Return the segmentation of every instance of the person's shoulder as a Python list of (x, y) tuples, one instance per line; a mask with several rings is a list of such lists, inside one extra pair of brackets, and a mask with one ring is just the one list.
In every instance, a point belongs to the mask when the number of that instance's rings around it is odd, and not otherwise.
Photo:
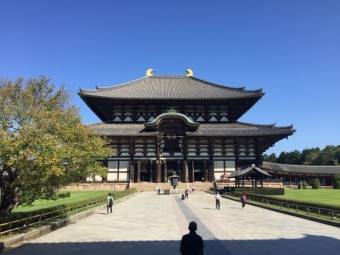
[(189, 234), (186, 234), (182, 236), (182, 240), (186, 240), (184, 239), (188, 238)]
[(203, 243), (203, 238), (199, 235), (197, 233), (197, 238), (201, 240)]

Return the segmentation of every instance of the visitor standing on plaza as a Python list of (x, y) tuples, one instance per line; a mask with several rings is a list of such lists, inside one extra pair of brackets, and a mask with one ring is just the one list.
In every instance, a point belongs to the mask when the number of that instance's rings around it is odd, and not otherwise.
[(188, 228), (190, 232), (182, 237), (180, 245), (180, 251), (182, 255), (204, 255), (204, 249), (203, 240), (201, 236), (196, 233), (197, 227), (197, 223), (193, 221), (189, 223), (189, 227)]
[(112, 213), (113, 199), (111, 195), (111, 193), (109, 193), (107, 199), (107, 214)]
[(192, 187), (192, 191), (194, 195), (195, 188), (194, 184)]
[(188, 198), (188, 191), (189, 193), (188, 188), (186, 188), (185, 191), (185, 198), (189, 199)]
[(216, 209), (220, 210), (220, 200), (221, 196), (218, 191), (215, 196), (216, 204)]
[(159, 186), (156, 188), (158, 192), (158, 195), (160, 195), (160, 192), (161, 188)]
[(246, 194), (244, 191), (241, 196), (242, 210), (244, 208), (246, 204), (246, 201), (247, 197), (246, 199)]

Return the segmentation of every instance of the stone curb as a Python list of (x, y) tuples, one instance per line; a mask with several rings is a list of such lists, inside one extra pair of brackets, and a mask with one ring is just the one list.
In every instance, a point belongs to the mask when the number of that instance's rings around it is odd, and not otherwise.
[[(85, 218), (94, 214), (97, 212), (106, 208), (106, 205), (102, 205), (91, 210), (81, 213), (72, 216), (66, 219), (60, 220), (49, 225), (41, 227), (37, 229), (35, 229), (26, 233), (16, 235), (12, 237), (10, 237), (0, 241), (0, 252), (2, 252), (8, 247), (14, 244), (34, 239), (51, 232), (60, 228), (68, 225), (81, 219)], [(126, 200), (139, 194), (138, 190), (137, 192), (134, 193), (127, 196), (114, 201), (115, 204), (118, 204)]]
[[(289, 211), (282, 210), (275, 208), (267, 207), (260, 204), (249, 202), (247, 202), (247, 204), (270, 210), (281, 213), (297, 217), (313, 221), (329, 225), (337, 227), (340, 227), (340, 222), (335, 222), (330, 220), (318, 218), (312, 216), (300, 214)], [(234, 201), (239, 201), (225, 196), (224, 196), (221, 197)]]

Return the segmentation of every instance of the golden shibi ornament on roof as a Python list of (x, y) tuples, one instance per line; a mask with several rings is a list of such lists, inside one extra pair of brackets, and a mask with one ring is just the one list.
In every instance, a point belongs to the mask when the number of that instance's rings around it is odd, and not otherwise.
[[(146, 76), (149, 77), (153, 76), (152, 71), (153, 73), (153, 69), (148, 69), (146, 72)], [(193, 75), (193, 71), (190, 69), (186, 69), (187, 75), (185, 76), (192, 77)]]

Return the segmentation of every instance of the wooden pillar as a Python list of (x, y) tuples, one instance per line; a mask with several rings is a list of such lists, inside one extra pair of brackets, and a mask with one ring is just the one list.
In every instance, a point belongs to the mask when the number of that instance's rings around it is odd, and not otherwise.
[(179, 181), (180, 183), (182, 179), (181, 175), (180, 166), (180, 162), (178, 159), (177, 164), (177, 173), (176, 173), (179, 177)]
[(214, 180), (214, 161), (212, 160), (209, 161), (208, 174), (208, 181), (211, 182)]
[(254, 188), (254, 179), (252, 177), (252, 188)]
[(167, 178), (168, 180), (167, 175), (167, 167), (166, 160), (163, 161), (164, 167), (164, 177), (163, 182), (167, 182)]
[(292, 185), (291, 174), (292, 173), (289, 173), (290, 185)]
[(263, 188), (263, 176), (261, 176), (261, 188)]
[(187, 182), (188, 182), (188, 167), (187, 162), (188, 161), (184, 160), (182, 162), (182, 168), (184, 172), (184, 181)]
[(152, 170), (153, 166), (153, 162), (151, 159), (149, 162), (149, 182), (152, 183), (153, 181), (153, 171)]
[(157, 183), (161, 182), (161, 165), (162, 161), (160, 160), (156, 160), (156, 181)]
[(140, 167), (141, 161), (137, 161), (137, 182), (140, 182)]
[(130, 160), (129, 167), (129, 178), (130, 182), (134, 182), (134, 161), (132, 160)]
[(209, 152), (209, 159), (210, 159), (208, 163), (208, 181), (211, 182), (215, 180), (214, 175), (214, 163), (213, 159), (214, 151), (214, 146), (215, 138), (210, 138), (209, 141), (209, 146), (208, 144)]
[(194, 162), (192, 159), (192, 182), (194, 182)]
[(207, 162), (208, 161), (204, 160), (204, 176), (203, 174), (204, 178), (204, 181), (207, 181), (208, 177), (208, 173)]
[(334, 179), (334, 175), (331, 175), (331, 185), (334, 189), (334, 185), (333, 181)]

